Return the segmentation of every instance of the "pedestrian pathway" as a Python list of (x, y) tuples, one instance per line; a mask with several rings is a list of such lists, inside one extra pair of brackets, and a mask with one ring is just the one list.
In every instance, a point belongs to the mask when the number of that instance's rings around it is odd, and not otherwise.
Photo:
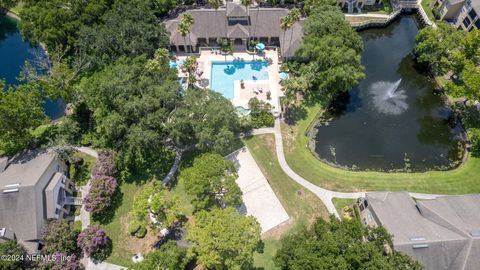
[[(296, 173), (289, 167), (284, 154), (282, 134), (281, 131), (281, 122), (280, 118), (277, 118), (273, 128), (265, 128), (253, 130), (248, 134), (252, 135), (271, 134), (273, 133), (275, 137), (275, 146), (277, 158), (281, 168), (290, 178), (316, 195), (325, 205), (329, 213), (334, 215), (339, 219), (339, 215), (332, 201), (333, 198), (350, 199), (356, 199), (365, 196), (365, 192), (338, 192), (326, 189), (313, 184)], [(434, 199), (443, 195), (432, 194), (410, 193), (410, 196), (421, 199)]]

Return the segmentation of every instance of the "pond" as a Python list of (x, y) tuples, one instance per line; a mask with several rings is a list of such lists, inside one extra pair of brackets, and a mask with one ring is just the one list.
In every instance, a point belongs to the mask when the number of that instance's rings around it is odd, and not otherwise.
[(412, 16), (403, 16), (386, 28), (366, 30), (360, 33), (364, 43), (364, 51), (362, 55), (362, 63), (365, 68), (366, 78), (346, 95), (333, 103), (328, 113), (314, 123), (308, 133), (310, 140), (310, 148), (316, 157), (327, 162), (341, 167), (359, 170), (392, 171), (411, 171), (444, 170), (454, 167), (460, 163), (464, 152), (462, 140), (463, 134), (462, 130), (455, 120), (453, 112), (444, 102), (442, 94), (435, 90), (435, 83), (415, 68), (412, 53), (418, 28), (417, 20)]
[[(25, 61), (29, 61), (33, 63), (40, 57), (45, 57), (45, 53), (40, 46), (32, 46), (26, 41), (22, 40), (22, 38), (17, 27), (17, 21), (9, 17), (3, 16), (0, 15), (0, 78), (4, 80), (7, 85), (17, 85), (23, 83), (17, 79), (24, 65)], [(45, 100), (44, 107), (47, 116), (53, 119), (57, 119), (63, 115), (65, 107), (65, 103), (60, 100), (55, 101)]]

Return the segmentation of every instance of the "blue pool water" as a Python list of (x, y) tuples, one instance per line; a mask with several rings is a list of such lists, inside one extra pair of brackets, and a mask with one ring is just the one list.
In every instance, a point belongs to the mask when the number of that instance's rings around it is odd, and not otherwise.
[(211, 76), (210, 85), (211, 89), (222, 94), (226, 99), (233, 99), (234, 95), (234, 81), (239, 80), (268, 80), (268, 63), (264, 61), (244, 61), (240, 62), (212, 62), (211, 67)]

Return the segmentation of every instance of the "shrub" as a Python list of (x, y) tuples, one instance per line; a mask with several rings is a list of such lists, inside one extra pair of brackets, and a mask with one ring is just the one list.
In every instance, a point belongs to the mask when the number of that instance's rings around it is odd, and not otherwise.
[(101, 229), (98, 225), (90, 225), (85, 229), (78, 235), (77, 242), (78, 247), (84, 252), (84, 254), (98, 260), (102, 260), (108, 257), (106, 253), (111, 245), (111, 239), (106, 235), (105, 231)]
[(142, 224), (139, 220), (134, 219), (130, 221), (128, 229), (130, 234), (133, 235), (141, 228)]
[(480, 155), (480, 129), (478, 128), (470, 128), (472, 129), (468, 129), (468, 133), (471, 145), (470, 151), (472, 155), (472, 156), (479, 157)]
[(50, 256), (53, 258), (50, 260), (41, 260), (40, 265), (40, 269), (57, 270), (77, 270), (84, 269), (79, 260), (77, 256), (73, 254), (69, 255), (64, 253), (58, 252), (56, 252)]
[(113, 177), (115, 174), (115, 168), (114, 161), (113, 152), (109, 151), (103, 151), (99, 152), (97, 160), (95, 166), (94, 166), (92, 174), (94, 178), (98, 178), (102, 176), (108, 176)]
[(71, 254), (78, 253), (78, 248), (76, 244), (77, 235), (76, 231), (72, 230), (69, 224), (66, 220), (61, 219), (59, 220), (53, 220), (49, 222), (44, 231), (42, 238), (44, 245), (42, 252), (44, 254), (52, 254), (60, 252), (63, 254)]
[(135, 233), (135, 237), (140, 238), (146, 237), (145, 236), (147, 232), (147, 230), (145, 226), (141, 226), (137, 232)]
[(116, 191), (117, 187), (117, 183), (115, 178), (108, 176), (104, 176), (100, 178), (96, 178), (92, 179), (90, 188), (88, 193), (84, 200), (85, 209), (93, 214), (97, 215), (103, 213), (107, 208), (111, 206), (113, 196)]
[(260, 113), (251, 115), (251, 124), (252, 128), (271, 127), (275, 126), (274, 125), (275, 118), (274, 117), (270, 112), (262, 112)]

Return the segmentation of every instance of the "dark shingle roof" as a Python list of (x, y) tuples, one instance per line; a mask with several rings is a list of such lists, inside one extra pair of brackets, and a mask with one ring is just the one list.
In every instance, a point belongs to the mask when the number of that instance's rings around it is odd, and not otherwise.
[(376, 218), (393, 236), (395, 249), (410, 255), (424, 265), (426, 269), (464, 270), (477, 269), (480, 264), (480, 236), (474, 237), (469, 233), (480, 227), (480, 195), (446, 196), (431, 200), (421, 200), (416, 203), (407, 192), (375, 192), (366, 194), (367, 200)]

